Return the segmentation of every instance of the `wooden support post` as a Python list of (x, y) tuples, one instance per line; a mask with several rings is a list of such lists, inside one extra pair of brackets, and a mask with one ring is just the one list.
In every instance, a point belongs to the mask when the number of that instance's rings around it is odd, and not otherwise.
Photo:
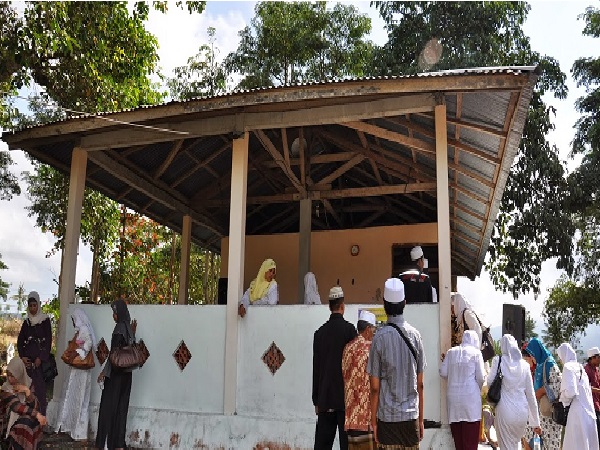
[[(443, 102), (435, 107), (436, 162), (437, 198), (438, 253), (439, 263), (439, 290), (438, 294), (439, 308), (440, 351), (445, 352), (451, 347), (451, 312), (450, 308), (451, 278), (450, 218), (449, 207), (449, 188), (448, 165), (447, 133), (446, 116), (446, 106)], [(443, 423), (448, 423), (446, 400), (446, 383), (441, 383), (441, 415)]]
[(311, 235), (312, 201), (309, 199), (302, 199), (300, 202), (299, 244), (298, 282), (298, 296), (297, 303), (302, 304), (304, 303), (304, 277), (307, 272), (310, 271), (311, 249)]
[(229, 242), (228, 269), (228, 284), (226, 314), (224, 402), (224, 415), (235, 415), (236, 409), (238, 342), (238, 302), (243, 293), (245, 246), (246, 205), (248, 165), (248, 132), (233, 141), (232, 158)]
[[(82, 206), (85, 186), (87, 159), (87, 152), (83, 149), (75, 147), (72, 153), (70, 176), (68, 204), (66, 222), (65, 242), (61, 262), (61, 273), (59, 279), (60, 316), (59, 329), (56, 345), (57, 355), (62, 355), (67, 345), (66, 329), (69, 322), (69, 304), (74, 303), (75, 297), (75, 285), (78, 249), (80, 234)], [(63, 386), (65, 374), (63, 369), (54, 381), (54, 391), (53, 398), (59, 400), (64, 397)]]
[(180, 269), (178, 297), (178, 304), (182, 305), (187, 304), (188, 293), (189, 289), (189, 267), (190, 261), (191, 239), (191, 229), (192, 221), (190, 215), (183, 215), (181, 248)]

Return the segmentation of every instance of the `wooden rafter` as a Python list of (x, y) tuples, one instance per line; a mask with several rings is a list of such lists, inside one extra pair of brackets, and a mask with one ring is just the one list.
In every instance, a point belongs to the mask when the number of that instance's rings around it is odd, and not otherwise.
[(185, 140), (181, 139), (174, 142), (171, 149), (169, 153), (162, 163), (153, 174), (153, 179), (159, 179), (163, 175), (166, 170), (171, 164), (181, 149)]

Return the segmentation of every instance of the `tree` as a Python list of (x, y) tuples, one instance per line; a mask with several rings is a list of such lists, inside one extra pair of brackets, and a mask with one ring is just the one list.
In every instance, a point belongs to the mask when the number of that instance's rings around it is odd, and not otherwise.
[(172, 97), (181, 100), (204, 96), (212, 96), (224, 93), (226, 88), (226, 74), (224, 65), (217, 62), (218, 48), (215, 48), (215, 39), (216, 29), (210, 26), (207, 31), (210, 43), (200, 46), (198, 53), (194, 56), (189, 58), (186, 66), (181, 66), (174, 69), (174, 77), (168, 80), (168, 84), (170, 91)]
[(539, 333), (535, 332), (536, 321), (532, 318), (531, 314), (528, 310), (526, 314), (525, 325), (525, 340), (528, 341), (533, 338), (537, 338)]
[[(8, 294), (9, 283), (3, 281), (1, 277), (0, 278), (0, 298), (6, 299)], [(5, 270), (9, 268), (6, 265), (2, 260), (2, 257), (0, 253), (0, 270)]]
[(509, 175), (489, 249), (489, 256), (486, 266), (496, 287), (515, 296), (532, 290), (537, 295), (539, 291), (541, 263), (550, 258), (558, 258), (558, 267), (572, 271), (572, 239), (575, 229), (569, 214), (565, 213), (568, 191), (563, 164), (559, 160), (558, 149), (547, 142), (546, 133), (553, 128), (552, 119), (554, 109), (543, 102), (542, 97), (546, 92), (552, 92), (557, 99), (566, 97), (565, 75), (554, 58), (541, 55), (533, 50), (522, 28), (530, 6), (521, 2), (375, 2), (388, 30), (388, 43), (378, 50), (373, 60), (373, 75), (413, 74), (420, 71), (506, 65), (538, 65), (542, 70), (532, 98), (518, 153)]
[(27, 292), (25, 291), (24, 284), (20, 282), (17, 292), (17, 294), (11, 296), (11, 299), (17, 301), (17, 310), (20, 311), (24, 309), (23, 307), (27, 304)]
[(337, 4), (332, 10), (328, 10), (325, 2), (259, 2), (255, 7), (255, 17), (251, 20), (251, 24), (239, 32), (240, 42), (236, 51), (229, 54), (226, 59), (228, 71), (238, 73), (243, 77), (238, 87), (248, 89), (332, 78), (338, 78), (348, 75), (358, 76), (363, 75), (371, 55), (373, 44), (365, 38), (371, 30), (370, 19), (365, 15), (360, 15), (355, 7)]

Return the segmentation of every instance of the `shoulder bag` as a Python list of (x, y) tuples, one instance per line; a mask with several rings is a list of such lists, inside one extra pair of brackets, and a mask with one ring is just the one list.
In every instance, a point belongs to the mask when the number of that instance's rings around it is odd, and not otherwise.
[[(569, 411), (570, 409), (570, 405), (566, 406), (559, 400), (556, 400), (552, 405), (552, 417), (553, 421), (559, 425), (566, 426), (568, 418)], [(580, 364), (580, 382), (582, 375), (583, 370)]]
[[(481, 352), (484, 362), (490, 360), (496, 355), (495, 351), (494, 342), (490, 332), (490, 327), (484, 327), (481, 321), (476, 313), (474, 313), (480, 325), (482, 332)], [(463, 312), (463, 317), (464, 331), (469, 329), (464, 316), (466, 309)]]
[(115, 367), (123, 369), (141, 367), (144, 365), (150, 354), (143, 340), (140, 340), (139, 343), (133, 343), (130, 345), (111, 349), (109, 357), (111, 364)]
[(547, 393), (539, 399), (539, 411), (542, 416), (547, 417), (552, 417), (553, 413), (553, 404), (556, 400), (555, 396), (547, 381), (546, 364), (547, 358), (543, 365), (542, 371), (543, 373), (543, 385)]
[(398, 326), (392, 323), (388, 323), (387, 325), (391, 326), (396, 329), (396, 330), (400, 335), (407, 345), (413, 356), (415, 360), (415, 364), (417, 364), (417, 354), (416, 350), (412, 344), (404, 334)]
[(78, 333), (76, 333), (72, 340), (68, 344), (67, 348), (61, 357), (61, 358), (66, 364), (78, 369), (85, 370), (93, 368), (95, 365), (95, 363), (92, 350), (88, 352), (85, 358), (82, 359), (77, 353), (78, 346), (76, 342), (77, 336), (78, 338)]
[(487, 400), (490, 405), (495, 406), (497, 405), (501, 398), (501, 389), (502, 381), (503, 377), (501, 369), (501, 356), (500, 354), (498, 362), (497, 372), (494, 379), (489, 387), (487, 395)]
[(41, 362), (42, 377), (46, 383), (51, 382), (58, 374), (57, 366), (54, 354), (50, 353), (48, 359), (48, 360)]

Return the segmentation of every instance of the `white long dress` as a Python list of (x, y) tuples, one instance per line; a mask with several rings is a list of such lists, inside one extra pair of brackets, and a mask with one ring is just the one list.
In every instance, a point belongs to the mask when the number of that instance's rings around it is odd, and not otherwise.
[[(499, 449), (504, 450), (521, 450), (521, 438), (524, 434), (529, 417), (533, 427), (540, 427), (540, 422), (529, 364), (521, 359), (521, 352), (514, 338), (510, 335), (504, 335), (501, 340), (502, 357), (501, 368), (503, 377), (501, 391), (501, 398), (496, 408), (495, 425), (498, 437)], [(487, 382), (491, 384), (497, 373), (499, 357), (497, 355), (492, 361), (492, 366)]]
[(596, 418), (588, 376), (582, 365), (577, 362), (575, 353), (569, 344), (561, 344), (558, 350), (558, 355), (564, 363), (561, 386), (560, 400), (565, 406), (571, 404), (565, 431), (563, 445), (563, 450), (598, 450), (599, 444), (596, 423)]
[[(71, 438), (78, 440), (88, 439), (89, 407), (91, 384), (91, 370), (82, 370), (69, 366), (65, 366), (69, 368), (69, 374), (65, 381), (65, 398), (60, 410), (58, 423), (55, 428), (57, 432), (62, 431), (70, 434)], [(85, 357), (92, 348), (92, 338), (85, 328), (79, 330), (78, 340), (84, 341), (82, 348)]]

